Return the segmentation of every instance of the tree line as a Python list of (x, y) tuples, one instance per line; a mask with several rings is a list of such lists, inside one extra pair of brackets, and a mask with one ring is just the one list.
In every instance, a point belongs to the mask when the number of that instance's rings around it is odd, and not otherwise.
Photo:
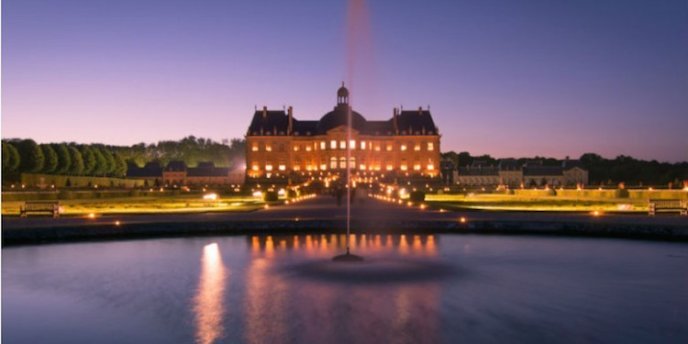
[(32, 139), (2, 141), (2, 167), (3, 175), (15, 176), (21, 173), (39, 173), (63, 175), (125, 177), (127, 164), (122, 154), (107, 146), (100, 144), (85, 144), (63, 143), (38, 144)]
[[(680, 188), (683, 182), (688, 180), (688, 162), (673, 163), (642, 160), (628, 156), (620, 155), (612, 159), (605, 158), (595, 153), (584, 153), (579, 158), (581, 164), (589, 173), (589, 183), (593, 185), (614, 185), (623, 182), (629, 185), (670, 185)], [(473, 156), (467, 152), (458, 153), (451, 151), (442, 154), (442, 158), (452, 161), (456, 167), (464, 167), (470, 165), (475, 161), (480, 161), (488, 165), (496, 165), (500, 160), (488, 155)], [(533, 160), (541, 161), (545, 165), (553, 166), (560, 165), (562, 161), (554, 158), (536, 156), (532, 158), (519, 158), (515, 159), (520, 165)]]
[(189, 136), (177, 141), (162, 141), (151, 144), (142, 143), (129, 146), (115, 146), (100, 144), (55, 143), (37, 144), (33, 139), (14, 139), (2, 141), (2, 165), (3, 179), (17, 180), (20, 173), (40, 173), (61, 175), (125, 177), (129, 164), (143, 166), (148, 162), (157, 161), (164, 165), (173, 160), (182, 160), (189, 166), (195, 166), (200, 162), (209, 161), (220, 167), (243, 167), (245, 159), (245, 141), (240, 139), (225, 140), (218, 142), (208, 139)]

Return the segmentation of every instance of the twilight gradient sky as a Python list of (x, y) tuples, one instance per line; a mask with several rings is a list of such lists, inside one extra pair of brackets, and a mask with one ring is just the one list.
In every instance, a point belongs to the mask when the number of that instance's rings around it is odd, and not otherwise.
[(347, 1), (274, 1), (79, 0), (3, 0), (2, 7), (2, 138), (31, 137), (40, 142), (68, 141), (125, 144), (180, 138), (189, 134), (217, 139), (243, 137), (256, 104), (278, 109), (292, 104), (299, 119), (317, 119), (333, 107), (340, 80), (350, 80), (354, 108), (369, 119), (389, 119), (394, 106), (413, 108), (429, 105), (443, 136), (442, 149), (506, 156), (575, 156), (592, 151), (610, 157), (620, 154), (667, 161), (688, 160), (688, 0), (579, 0), (575, 1), (523, 0), (430, 1), (368, 0), (369, 28), (363, 20), (356, 21), (364, 35), (353, 73), (348, 72), (346, 45)]

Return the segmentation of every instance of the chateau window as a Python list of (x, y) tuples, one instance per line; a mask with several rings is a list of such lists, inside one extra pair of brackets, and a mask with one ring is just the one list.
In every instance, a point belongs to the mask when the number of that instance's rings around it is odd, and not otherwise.
[(427, 150), (430, 151), (434, 151), (434, 143), (432, 142), (428, 142), (427, 145)]
[(293, 170), (296, 171), (300, 171), (300, 166), (297, 164), (296, 163), (293, 167)]
[(341, 140), (339, 143), (339, 148), (342, 149), (346, 149), (346, 142), (345, 140)]
[(407, 149), (407, 145), (405, 144), (401, 144), (400, 149), (402, 151), (406, 151)]
[(325, 141), (321, 141), (320, 144), (320, 148), (321, 150), (325, 150), (326, 148), (326, 143)]
[(356, 149), (356, 141), (354, 140), (350, 140), (349, 143), (349, 145), (352, 150), (355, 149)]
[(388, 151), (392, 151), (393, 149), (393, 145), (391, 144), (387, 144), (386, 146), (386, 150)]
[(321, 170), (325, 170), (327, 169), (327, 165), (324, 161), (323, 163), (321, 163), (320, 168)]
[(366, 143), (367, 142), (363, 141), (361, 143), (361, 149), (364, 149), (362, 150), (366, 149)]
[(252, 151), (255, 152), (259, 150), (259, 146), (257, 144), (253, 144), (255, 145), (252, 145)]
[(403, 171), (407, 171), (408, 168), (406, 163), (404, 162), (403, 162), (400, 167), (401, 170)]
[(273, 167), (271, 163), (266, 163), (265, 168), (266, 171), (272, 171)]
[(337, 167), (337, 158), (335, 157), (331, 157), (330, 160), (330, 169), (336, 169)]
[(337, 148), (337, 144), (336, 140), (331, 140), (330, 143), (330, 149), (335, 149)]
[(386, 166), (386, 170), (388, 171), (392, 171), (393, 169), (393, 165), (391, 164), (387, 164)]
[(267, 152), (271, 152), (272, 150), (272, 146), (268, 144), (266, 144), (265, 149)]
[(300, 150), (300, 146), (299, 145), (295, 145), (293, 148), (294, 151), (298, 151)]
[(278, 167), (278, 170), (281, 171), (285, 171), (286, 169), (286, 165), (284, 163), (280, 163)]
[(421, 150), (421, 146), (420, 144), (416, 144), (414, 147), (414, 151), (419, 151)]
[(252, 170), (254, 171), (258, 171), (259, 170), (259, 166), (257, 164), (253, 164), (252, 166)]
[(306, 145), (305, 148), (307, 152), (310, 152), (312, 150), (310, 145)]
[(344, 169), (346, 168), (346, 157), (340, 157), (339, 162), (339, 168)]
[(356, 164), (355, 157), (350, 157), (349, 160), (349, 164), (348, 168), (353, 169), (357, 168), (356, 167)]
[(421, 164), (419, 162), (415, 162), (413, 167), (414, 171), (420, 171), (421, 169)]
[(366, 165), (362, 163), (359, 165), (359, 169), (364, 171), (365, 169), (366, 171)]

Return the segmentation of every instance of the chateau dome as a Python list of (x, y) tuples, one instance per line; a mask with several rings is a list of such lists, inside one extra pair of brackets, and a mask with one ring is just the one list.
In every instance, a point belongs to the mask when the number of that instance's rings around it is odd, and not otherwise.
[[(340, 104), (332, 111), (324, 115), (320, 120), (318, 126), (318, 132), (324, 133), (334, 128), (341, 126), (348, 126), (348, 112), (350, 108), (348, 105)], [(362, 115), (352, 110), (351, 111), (351, 118), (352, 128), (358, 131), (363, 131), (367, 121)]]

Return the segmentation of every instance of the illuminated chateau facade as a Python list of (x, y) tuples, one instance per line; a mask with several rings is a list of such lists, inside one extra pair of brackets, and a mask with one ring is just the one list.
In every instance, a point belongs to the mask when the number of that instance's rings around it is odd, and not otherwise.
[[(353, 111), (349, 103), (349, 91), (343, 86), (337, 90), (337, 103), (333, 110), (327, 113), (318, 120), (298, 120), (294, 117), (292, 107), (279, 111), (269, 110), (265, 107), (255, 112), (246, 135), (246, 172), (248, 178), (268, 178), (327, 172), (332, 173), (340, 173), (348, 168), (359, 173), (393, 175), (397, 174), (434, 177), (439, 174), (440, 150), (440, 135), (428, 109), (421, 108), (411, 111), (394, 109), (392, 119), (378, 121), (368, 120), (359, 113)], [(347, 138), (348, 120), (348, 113), (351, 112), (351, 140)], [(347, 147), (351, 147), (351, 156), (347, 159)]]

